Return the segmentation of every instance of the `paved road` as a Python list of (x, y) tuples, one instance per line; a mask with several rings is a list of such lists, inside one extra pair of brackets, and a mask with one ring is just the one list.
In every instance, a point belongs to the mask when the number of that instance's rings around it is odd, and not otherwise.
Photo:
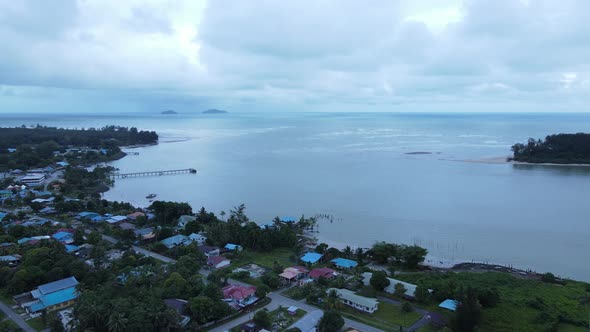
[[(281, 294), (288, 289), (284, 289), (277, 292), (269, 293), (268, 296), (272, 302), (264, 307), (271, 311), (275, 310), (280, 306), (284, 307), (295, 306), (304, 310), (309, 313), (319, 309), (307, 304), (303, 301), (297, 301), (286, 297)], [(214, 332), (222, 332), (228, 330), (233, 327), (244, 323), (252, 319), (253, 312), (237, 318), (215, 328), (209, 331)], [(132, 246), (135, 251), (167, 263), (172, 263), (177, 261), (172, 259), (137, 246)], [(382, 332), (382, 331), (364, 324), (344, 318), (346, 326), (365, 332)], [(107, 241), (113, 243), (117, 243), (119, 240), (106, 235), (102, 235), (102, 238)], [(248, 284), (235, 280), (229, 278), (228, 283), (248, 286)], [(206, 277), (209, 273), (209, 270), (202, 269), (198, 272)]]
[[(277, 309), (281, 306), (286, 308), (292, 306), (297, 307), (311, 313), (318, 310), (318, 308), (310, 305), (303, 301), (296, 301), (281, 294), (288, 289), (284, 289), (277, 292), (269, 293), (268, 296), (272, 301), (268, 305), (264, 307), (270, 311)], [(248, 314), (240, 317), (215, 328), (209, 331), (212, 332), (222, 332), (230, 329), (231, 328), (244, 323), (252, 319), (253, 313)], [(351, 327), (360, 331), (367, 332), (382, 332), (382, 331), (364, 324), (344, 318), (345, 326)]]
[(7, 316), (9, 318), (17, 324), (23, 331), (28, 332), (35, 332), (35, 330), (29, 326), (19, 314), (15, 312), (8, 306), (2, 302), (0, 302), (0, 310), (2, 310)]

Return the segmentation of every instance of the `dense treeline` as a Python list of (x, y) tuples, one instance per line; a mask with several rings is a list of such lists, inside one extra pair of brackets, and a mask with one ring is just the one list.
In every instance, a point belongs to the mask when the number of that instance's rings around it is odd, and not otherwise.
[[(135, 128), (109, 126), (98, 129), (67, 129), (38, 126), (34, 128), (19, 127), (15, 128), (0, 128), (0, 171), (12, 169), (25, 169), (37, 167), (44, 167), (58, 161), (66, 160), (73, 164), (84, 164), (97, 163), (121, 158), (125, 154), (120, 151), (121, 146), (140, 144), (150, 144), (158, 142), (158, 135), (152, 131), (139, 131)], [(86, 148), (79, 151), (68, 151), (69, 148)]]
[(99, 129), (92, 128), (86, 129), (70, 129), (39, 126), (33, 128), (20, 127), (12, 128), (0, 128), (0, 150), (5, 150), (9, 148), (14, 148), (23, 144), (37, 145), (48, 141), (52, 141), (62, 146), (88, 147), (94, 149), (108, 148), (112, 145), (106, 142), (112, 140), (116, 141), (116, 145), (120, 146), (140, 144), (150, 144), (158, 142), (158, 135), (153, 131), (140, 131), (134, 127), (107, 126)]
[(75, 276), (79, 280), (84, 279), (88, 272), (88, 266), (82, 261), (66, 253), (63, 245), (49, 240), (44, 242), (38, 247), (30, 249), (23, 254), (22, 262), (15, 270), (6, 266), (0, 267), (0, 287), (6, 290), (9, 294), (13, 295), (28, 291), (39, 285), (71, 276)]
[(555, 163), (564, 164), (577, 163), (590, 164), (590, 134), (582, 133), (574, 134), (559, 134), (547, 136), (544, 141), (536, 140), (530, 138), (526, 144), (518, 143), (512, 146), (513, 156), (513, 160), (517, 161), (535, 163)]
[(373, 245), (373, 246), (368, 253), (374, 260), (381, 264), (391, 263), (403, 265), (409, 268), (417, 268), (419, 264), (423, 262), (428, 252), (426, 249), (416, 245), (399, 245), (394, 243), (378, 242)]

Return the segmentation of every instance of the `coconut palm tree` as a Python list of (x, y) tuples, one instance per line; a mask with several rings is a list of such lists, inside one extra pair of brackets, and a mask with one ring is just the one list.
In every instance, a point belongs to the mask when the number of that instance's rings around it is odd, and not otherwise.
[(331, 289), (328, 293), (325, 299), (325, 304), (328, 310), (339, 308), (340, 301), (340, 297), (338, 293), (335, 289)]
[(126, 329), (127, 324), (128, 320), (121, 312), (113, 312), (109, 317), (107, 323), (107, 327), (109, 331), (110, 332), (124, 332)]

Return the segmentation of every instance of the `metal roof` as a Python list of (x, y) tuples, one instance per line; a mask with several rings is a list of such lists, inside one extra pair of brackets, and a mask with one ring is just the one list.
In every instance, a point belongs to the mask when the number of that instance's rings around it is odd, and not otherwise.
[(47, 294), (71, 287), (75, 287), (78, 283), (78, 282), (75, 277), (70, 277), (63, 279), (59, 280), (39, 286), (38, 288), (41, 294)]
[(346, 289), (341, 289), (331, 288), (326, 292), (330, 292), (331, 290), (335, 290), (340, 298), (344, 300), (347, 300), (353, 303), (371, 308), (372, 308), (378, 305), (378, 301), (374, 298), (370, 298), (358, 295), (351, 291)]
[(321, 259), (323, 255), (318, 253), (312, 252), (308, 252), (310, 253), (306, 253), (303, 257), (302, 255), (301, 260), (307, 263), (315, 263)]
[(348, 268), (356, 267), (359, 264), (355, 261), (343, 258), (337, 258), (330, 261), (339, 267)]

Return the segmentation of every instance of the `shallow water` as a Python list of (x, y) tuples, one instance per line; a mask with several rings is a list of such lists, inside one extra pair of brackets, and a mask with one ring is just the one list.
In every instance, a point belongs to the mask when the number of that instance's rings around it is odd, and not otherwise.
[[(554, 133), (588, 131), (590, 115), (578, 114), (545, 115), (537, 114), (432, 114), (310, 113), (150, 116), (128, 115), (120, 116), (0, 117), (1, 125), (40, 124), (81, 127), (117, 124), (155, 130), (160, 133), (162, 144), (137, 149), (139, 156), (129, 156), (112, 164), (125, 172), (195, 167), (199, 174), (139, 178), (118, 180), (114, 188), (104, 195), (106, 199), (125, 200), (141, 206), (149, 205), (145, 195), (156, 192), (159, 199), (190, 202), (195, 210), (203, 206), (217, 213), (244, 202), (250, 217), (261, 224), (278, 215), (314, 215), (320, 213), (333, 215), (333, 222), (321, 221), (320, 239), (335, 244), (367, 247), (377, 240), (421, 244), (438, 260), (471, 260), (495, 262), (589, 281), (590, 225), (590, 168), (471, 163), (460, 160), (508, 156), (513, 143)], [(432, 152), (432, 154), (405, 154), (410, 152)]]

